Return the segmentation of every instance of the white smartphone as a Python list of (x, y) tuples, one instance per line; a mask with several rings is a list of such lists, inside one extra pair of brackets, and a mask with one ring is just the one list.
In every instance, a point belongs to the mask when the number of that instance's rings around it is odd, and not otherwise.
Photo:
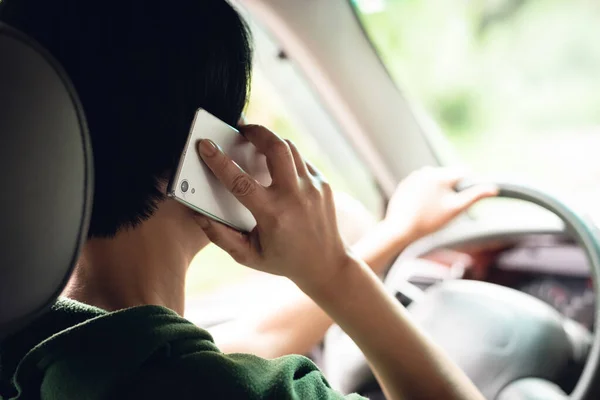
[(217, 145), (246, 172), (266, 187), (271, 184), (271, 178), (267, 168), (266, 159), (239, 131), (220, 120), (203, 109), (199, 109), (196, 114), (185, 146), (174, 174), (169, 183), (167, 192), (169, 196), (196, 211), (208, 217), (225, 224), (239, 231), (250, 232), (256, 225), (256, 221), (253, 216), (214, 175), (201, 159), (197, 151), (197, 144), (200, 139), (210, 139)]

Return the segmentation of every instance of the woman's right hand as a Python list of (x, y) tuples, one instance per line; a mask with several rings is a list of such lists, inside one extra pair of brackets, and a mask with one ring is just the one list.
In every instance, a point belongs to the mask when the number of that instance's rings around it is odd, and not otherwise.
[(210, 140), (199, 140), (198, 150), (203, 160), (216, 176), (256, 218), (257, 226), (248, 234), (243, 234), (201, 215), (196, 215), (200, 225), (210, 240), (228, 253), (239, 263), (258, 270), (288, 277), (303, 289), (315, 290), (326, 285), (349, 263), (350, 257), (338, 232), (332, 190), (321, 174), (301, 157), (296, 147), (290, 142), (283, 140), (263, 126), (250, 125), (242, 128), (244, 135), (266, 158), (272, 181), (269, 187), (263, 186), (246, 173)]

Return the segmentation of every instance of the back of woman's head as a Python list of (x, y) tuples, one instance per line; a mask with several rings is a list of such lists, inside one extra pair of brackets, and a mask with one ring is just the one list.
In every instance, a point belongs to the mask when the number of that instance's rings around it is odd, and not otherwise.
[(246, 103), (251, 67), (251, 45), (247, 27), (235, 10), (224, 0), (123, 0), (108, 2), (73, 0), (4, 0), (0, 13), (0, 20), (22, 31), (40, 43), (60, 62), (72, 80), (82, 102), (91, 135), (95, 162), (95, 194), (90, 236), (105, 237), (114, 235), (118, 230), (135, 226), (150, 216), (164, 196), (159, 187), (176, 163), (184, 144), (196, 109), (202, 107), (228, 123), (235, 126)]

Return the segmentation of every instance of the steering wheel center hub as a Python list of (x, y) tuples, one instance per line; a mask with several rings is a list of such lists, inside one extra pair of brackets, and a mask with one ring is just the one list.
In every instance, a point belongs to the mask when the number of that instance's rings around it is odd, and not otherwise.
[(572, 350), (568, 337), (563, 327), (563, 319), (557, 311), (539, 300), (515, 290), (484, 282), (456, 280), (443, 282), (429, 289), (421, 300), (412, 304), (409, 309), (415, 320), (429, 335), (467, 374), (482, 391), (486, 398), (495, 398), (502, 389), (511, 382), (523, 377), (533, 376), (551, 380), (555, 378), (568, 361)]

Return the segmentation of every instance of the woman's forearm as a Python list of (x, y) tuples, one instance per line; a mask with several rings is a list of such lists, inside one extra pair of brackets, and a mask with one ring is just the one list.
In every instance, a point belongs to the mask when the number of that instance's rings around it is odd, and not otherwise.
[(264, 311), (260, 314), (249, 315), (240, 319), (219, 325), (209, 330), (219, 348), (226, 353), (250, 353), (263, 358), (272, 359), (291, 354), (308, 354), (323, 338), (327, 330), (333, 323), (330, 317), (294, 285), (288, 281), (291, 285), (288, 291), (289, 295), (286, 299), (277, 298), (278, 306)]
[(403, 307), (390, 295), (386, 292), (382, 284), (377, 278), (361, 261), (351, 260), (346, 268), (338, 276), (334, 284), (316, 290), (309, 287), (303, 288), (319, 306), (327, 312), (353, 340), (366, 356), (386, 393), (390, 399), (444, 399), (448, 400), (483, 399), (481, 395), (460, 369), (454, 365), (440, 349), (418, 330)]

